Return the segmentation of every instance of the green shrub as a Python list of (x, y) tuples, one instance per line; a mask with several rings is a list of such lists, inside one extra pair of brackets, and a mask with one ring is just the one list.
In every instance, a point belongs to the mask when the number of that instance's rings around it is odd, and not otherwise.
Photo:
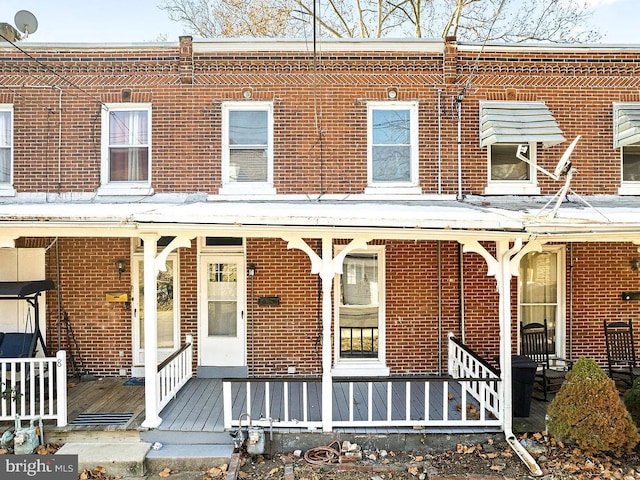
[(640, 425), (640, 378), (634, 379), (633, 385), (630, 389), (625, 392), (624, 397), (624, 403), (634, 422), (636, 426)]
[(580, 448), (588, 453), (611, 452), (615, 454), (630, 452), (640, 440), (638, 432), (629, 413), (621, 400), (614, 381), (607, 376), (593, 359), (581, 358), (575, 364), (557, 394), (549, 405), (547, 411), (549, 432), (557, 437), (573, 439)]

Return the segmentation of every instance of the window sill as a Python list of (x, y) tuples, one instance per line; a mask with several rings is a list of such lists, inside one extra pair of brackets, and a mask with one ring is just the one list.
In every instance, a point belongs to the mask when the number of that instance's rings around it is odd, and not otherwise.
[(366, 361), (361, 359), (352, 361), (346, 360), (340, 360), (332, 369), (332, 376), (337, 377), (377, 376), (384, 377), (390, 375), (390, 369), (377, 360)]
[(623, 195), (635, 196), (640, 195), (640, 183), (634, 183), (630, 184), (621, 184), (621, 185), (618, 189), (618, 195), (625, 196)]
[(518, 183), (513, 185), (501, 183), (502, 184), (488, 184), (485, 188), (484, 195), (540, 195), (540, 189), (537, 185)]
[(97, 194), (99, 196), (151, 196), (154, 192), (152, 187), (148, 185), (143, 186), (127, 184), (121, 185), (108, 185), (102, 186), (98, 189)]
[(418, 186), (383, 186), (372, 185), (365, 187), (364, 193), (367, 195), (418, 195), (422, 194), (422, 189)]
[(4, 185), (0, 185), (0, 197), (11, 197), (16, 196), (17, 193), (15, 189), (10, 185), (6, 184)]
[(236, 184), (224, 184), (219, 190), (219, 195), (276, 195), (276, 189), (270, 184), (242, 183), (238, 183)]

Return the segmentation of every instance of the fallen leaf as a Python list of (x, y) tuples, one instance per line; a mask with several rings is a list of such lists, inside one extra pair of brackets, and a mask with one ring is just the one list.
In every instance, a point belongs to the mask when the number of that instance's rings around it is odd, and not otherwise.
[(503, 471), (505, 468), (505, 466), (496, 465), (492, 465), (490, 468), (491, 470), (496, 471)]
[(408, 473), (409, 473), (414, 476), (417, 476), (419, 472), (417, 467), (413, 466), (412, 466), (408, 468)]
[(269, 471), (268, 475), (272, 475), (278, 472), (279, 469), (277, 468), (273, 468)]
[(166, 478), (170, 476), (172, 472), (170, 468), (169, 467), (165, 467), (162, 471), (158, 473), (159, 476), (163, 478)]
[(219, 477), (223, 475), (223, 471), (220, 468), (216, 467), (212, 467), (206, 472), (213, 477)]
[(246, 472), (242, 471), (241, 470), (238, 474), (238, 477), (244, 479), (245, 479), (250, 477), (250, 474)]

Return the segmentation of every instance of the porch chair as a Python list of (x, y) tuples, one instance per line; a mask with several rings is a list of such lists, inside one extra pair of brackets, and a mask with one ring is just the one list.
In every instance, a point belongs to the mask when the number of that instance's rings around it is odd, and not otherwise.
[(640, 376), (640, 368), (636, 368), (636, 359), (633, 332), (632, 321), (630, 318), (628, 322), (623, 321), (603, 322), (606, 348), (607, 354), (608, 374), (614, 381), (618, 379), (624, 382), (627, 386), (632, 386), (635, 377)]
[(560, 358), (555, 358), (553, 368), (550, 359), (547, 321), (545, 318), (543, 323), (529, 323), (525, 325), (521, 323), (520, 329), (521, 341), (521, 354), (527, 356), (533, 360), (538, 366), (535, 377), (535, 381), (539, 384), (543, 394), (542, 400), (548, 401), (547, 393), (553, 391), (557, 391), (564, 380), (568, 369), (570, 365), (568, 361)]

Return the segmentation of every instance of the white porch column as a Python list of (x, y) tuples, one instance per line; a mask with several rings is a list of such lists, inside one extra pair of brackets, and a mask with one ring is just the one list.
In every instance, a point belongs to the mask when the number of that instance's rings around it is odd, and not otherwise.
[(145, 419), (142, 424), (143, 427), (152, 428), (159, 426), (162, 420), (159, 416), (158, 403), (157, 368), (158, 363), (157, 358), (157, 272), (155, 265), (158, 235), (154, 234), (145, 234), (140, 236), (144, 243), (143, 264), (144, 274), (143, 278), (144, 290), (144, 360), (145, 382)]
[(324, 237), (322, 240), (322, 268), (320, 274), (322, 282), (322, 423), (324, 432), (332, 432), (332, 391), (333, 391), (331, 370), (332, 366), (332, 344), (331, 340), (332, 312), (332, 299), (331, 295), (334, 277), (335, 273), (333, 261), (332, 242), (331, 238)]
[(512, 380), (511, 363), (512, 341), (511, 329), (512, 325), (511, 306), (511, 279), (519, 274), (520, 259), (526, 254), (532, 251), (541, 251), (542, 247), (540, 242), (536, 240), (530, 240), (523, 248), (522, 241), (518, 238), (511, 247), (509, 240), (496, 241), (496, 254), (495, 258), (481, 245), (476, 240), (463, 242), (463, 252), (474, 252), (479, 254), (486, 260), (488, 267), (487, 276), (495, 276), (499, 299), (499, 339), (500, 366), (502, 381), (499, 387), (499, 394), (502, 413), (502, 425), (504, 433), (512, 433)]
[(333, 237), (322, 237), (322, 249), (321, 258), (302, 238), (282, 238), (288, 242), (287, 249), (295, 248), (304, 251), (309, 257), (311, 261), (311, 272), (319, 275), (322, 281), (322, 423), (324, 432), (332, 432), (332, 397), (333, 393), (332, 376), (332, 345), (331, 336), (333, 316), (332, 289), (335, 275), (342, 273), (342, 267), (345, 256), (355, 249), (363, 249), (367, 247), (368, 238), (360, 238), (354, 239), (333, 259)]

